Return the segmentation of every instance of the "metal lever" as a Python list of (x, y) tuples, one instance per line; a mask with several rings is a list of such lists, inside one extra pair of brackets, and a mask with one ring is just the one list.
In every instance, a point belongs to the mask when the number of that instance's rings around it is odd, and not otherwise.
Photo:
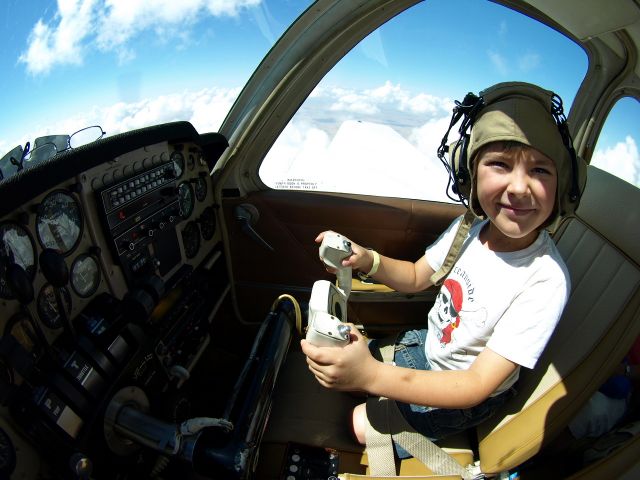
[(259, 218), (259, 213), (256, 207), (251, 204), (242, 204), (235, 207), (234, 212), (235, 217), (241, 224), (241, 228), (244, 233), (261, 245), (271, 251), (274, 251), (273, 247), (268, 243), (255, 231), (253, 227), (257, 222)]

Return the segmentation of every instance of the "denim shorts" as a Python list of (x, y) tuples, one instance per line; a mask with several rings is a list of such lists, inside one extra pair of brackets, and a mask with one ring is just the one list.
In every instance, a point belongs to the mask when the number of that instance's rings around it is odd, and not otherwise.
[[(489, 398), (477, 406), (466, 409), (443, 409), (400, 402), (396, 402), (400, 411), (409, 424), (417, 431), (433, 441), (439, 440), (476, 426), (491, 417), (500, 406), (515, 396), (515, 389), (511, 388), (497, 396)], [(425, 346), (427, 331), (425, 329), (407, 331), (401, 334), (396, 340), (395, 345), (394, 362), (396, 366), (429, 371), (431, 367), (425, 353)], [(410, 456), (401, 446), (395, 445), (399, 458), (406, 458)], [(370, 350), (376, 347), (376, 340), (369, 343)]]

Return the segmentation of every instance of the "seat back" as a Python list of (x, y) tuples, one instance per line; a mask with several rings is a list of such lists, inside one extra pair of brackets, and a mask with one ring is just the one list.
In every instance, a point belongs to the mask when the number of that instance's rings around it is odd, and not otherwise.
[(570, 298), (558, 326), (535, 369), (522, 371), (517, 387), (519, 394), (493, 418), (478, 428), (481, 469), (487, 474), (500, 472), (517, 466), (532, 457), (561, 432), (581, 407), (609, 376), (626, 354), (640, 331), (640, 189), (594, 167), (589, 167), (587, 185), (580, 206), (575, 215), (563, 221), (554, 237), (571, 275), (572, 287)]

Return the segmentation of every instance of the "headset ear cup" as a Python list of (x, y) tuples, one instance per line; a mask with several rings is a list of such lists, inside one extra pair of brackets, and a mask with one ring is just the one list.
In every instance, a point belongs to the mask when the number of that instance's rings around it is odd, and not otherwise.
[(468, 200), (471, 192), (471, 176), (467, 164), (467, 155), (469, 135), (463, 135), (460, 139), (449, 146), (451, 171), (452, 171), (454, 180), (453, 189), (455, 193)]

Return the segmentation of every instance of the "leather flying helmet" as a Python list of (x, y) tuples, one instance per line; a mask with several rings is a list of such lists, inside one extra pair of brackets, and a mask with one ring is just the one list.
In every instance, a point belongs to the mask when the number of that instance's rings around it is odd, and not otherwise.
[[(479, 96), (469, 93), (462, 102), (456, 102), (450, 126), (441, 143), (438, 154), (450, 174), (449, 195), (450, 190), (459, 197), (452, 199), (462, 201), (477, 216), (481, 218), (485, 216), (475, 197), (474, 160), (482, 146), (496, 141), (517, 142), (534, 148), (554, 161), (558, 176), (558, 182), (555, 212), (546, 224), (552, 224), (558, 217), (573, 213), (577, 207), (586, 181), (586, 163), (576, 155), (568, 129), (560, 98), (554, 93), (532, 84), (521, 82), (498, 83), (480, 92)], [(447, 137), (450, 129), (462, 117), (462, 122), (459, 128), (460, 139), (447, 147)], [(444, 158), (444, 154), (448, 149), (449, 161)]]

